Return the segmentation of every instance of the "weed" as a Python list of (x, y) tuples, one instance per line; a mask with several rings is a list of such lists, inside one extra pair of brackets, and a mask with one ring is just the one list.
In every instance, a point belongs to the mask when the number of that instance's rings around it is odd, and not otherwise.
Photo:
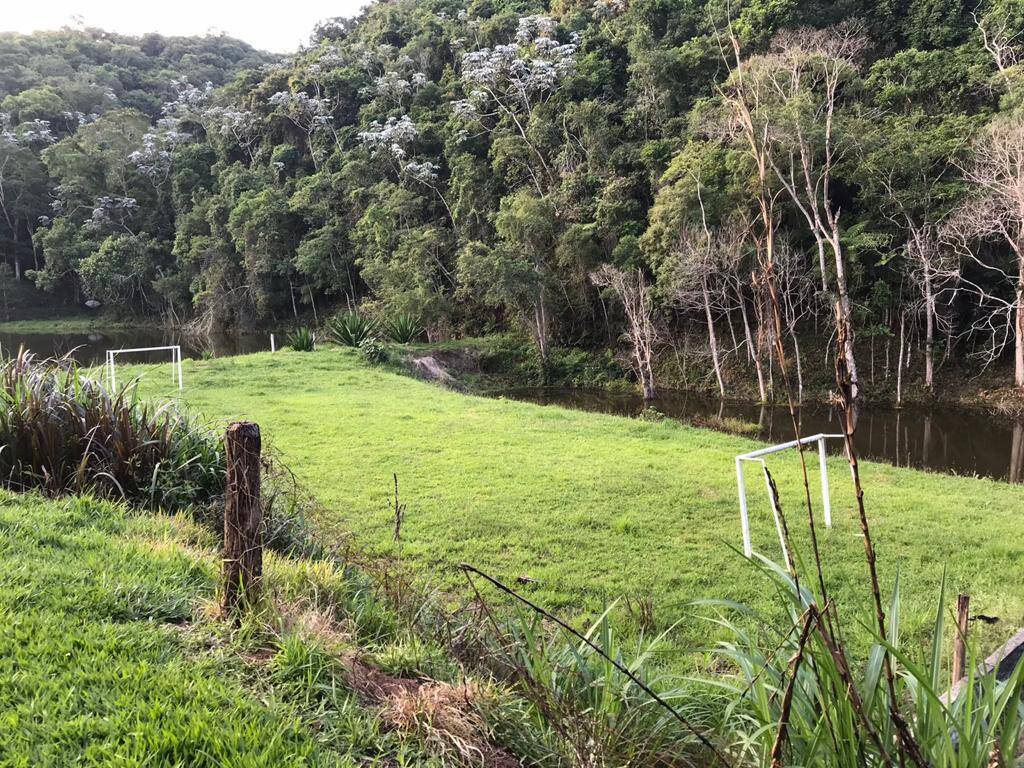
[(380, 365), (386, 363), (389, 358), (388, 351), (386, 347), (376, 340), (372, 338), (366, 338), (359, 342), (358, 348), (364, 359), (369, 363), (375, 365)]

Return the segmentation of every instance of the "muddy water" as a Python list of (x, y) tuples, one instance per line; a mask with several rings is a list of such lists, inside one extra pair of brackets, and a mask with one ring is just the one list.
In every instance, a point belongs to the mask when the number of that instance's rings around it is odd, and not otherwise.
[[(860, 412), (855, 441), (861, 456), (898, 465), (962, 475), (979, 475), (1017, 483), (1024, 482), (1024, 421), (967, 410), (930, 410), (918, 408), (894, 409), (864, 406)], [(785, 407), (713, 399), (685, 392), (662, 394), (652, 405), (667, 416), (683, 420), (712, 417), (732, 418), (758, 425), (757, 435), (766, 442), (777, 443), (794, 439), (791, 418)], [(628, 416), (637, 416), (645, 407), (642, 398), (631, 393), (611, 393), (599, 390), (560, 388), (512, 388), (488, 393), (493, 395), (548, 405)], [(835, 410), (826, 406), (805, 405), (801, 410), (801, 431), (804, 435), (842, 432)]]

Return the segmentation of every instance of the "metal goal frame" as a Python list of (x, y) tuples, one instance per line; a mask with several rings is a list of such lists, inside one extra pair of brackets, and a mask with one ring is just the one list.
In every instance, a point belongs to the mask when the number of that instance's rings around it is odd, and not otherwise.
[(116, 390), (116, 374), (115, 359), (118, 354), (125, 354), (167, 351), (171, 351), (172, 375), (172, 381), (177, 381), (179, 391), (183, 389), (183, 377), (182, 354), (180, 345), (169, 345), (152, 347), (126, 348), (106, 351), (106, 364), (111, 391)]
[(748, 558), (753, 556), (753, 551), (746, 483), (744, 472), (745, 463), (757, 463), (761, 465), (783, 556), (787, 568), (791, 566), (780, 519), (780, 512), (776, 505), (768, 480), (767, 465), (764, 457), (808, 444), (817, 443), (820, 479), (825, 527), (830, 528), (832, 523), (827, 463), (826, 440), (838, 438), (845, 439), (845, 435), (821, 433), (770, 446), (739, 455), (735, 459), (743, 541), (744, 553)]

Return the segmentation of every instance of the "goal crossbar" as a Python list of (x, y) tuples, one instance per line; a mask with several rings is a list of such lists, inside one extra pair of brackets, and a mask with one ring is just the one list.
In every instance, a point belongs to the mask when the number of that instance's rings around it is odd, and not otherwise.
[(819, 467), (824, 519), (826, 527), (831, 527), (831, 511), (827, 464), (826, 439), (845, 438), (843, 434), (830, 434), (820, 433), (779, 444), (769, 446), (736, 456), (735, 460), (740, 508), (744, 553), (748, 557), (752, 557), (753, 553), (744, 465), (749, 462), (760, 464), (762, 469), (774, 520), (786, 566), (790, 566), (788, 551), (778, 509), (770, 486), (765, 456), (817, 442)]
[(167, 351), (171, 352), (172, 374), (172, 381), (177, 381), (179, 391), (183, 389), (183, 377), (182, 354), (180, 345), (168, 345), (164, 346), (125, 348), (106, 351), (106, 364), (111, 391), (116, 390), (116, 372), (115, 359), (117, 355), (124, 354)]

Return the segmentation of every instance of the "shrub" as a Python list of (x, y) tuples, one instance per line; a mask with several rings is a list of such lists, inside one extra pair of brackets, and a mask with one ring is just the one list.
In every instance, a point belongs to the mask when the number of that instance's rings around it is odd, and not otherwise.
[(0, 476), (4, 485), (15, 490), (39, 489), (50, 495), (87, 492), (152, 508), (177, 509), (206, 502), (223, 492), (225, 473), (221, 442), (216, 435), (187, 419), (172, 402), (159, 407), (139, 401), (134, 384), (125, 385), (118, 392), (109, 392), (101, 383), (81, 376), (76, 365), (67, 359), (38, 361), (28, 352), (0, 364)]
[(664, 413), (652, 406), (647, 406), (638, 415), (638, 420), (650, 422), (659, 422), (663, 421), (667, 418)]
[(384, 331), (388, 338), (397, 343), (402, 344), (409, 344), (416, 340), (422, 334), (423, 329), (416, 318), (409, 314), (401, 314), (384, 323)]
[(382, 364), (388, 360), (388, 353), (386, 348), (377, 341), (371, 338), (366, 338), (359, 343), (358, 347), (364, 358), (371, 364)]
[(365, 340), (371, 338), (375, 330), (374, 322), (357, 312), (347, 312), (329, 319), (326, 325), (328, 336), (335, 342), (344, 346), (357, 347)]
[(309, 352), (315, 350), (315, 337), (312, 331), (307, 327), (303, 326), (295, 330), (288, 338), (288, 343), (294, 351), (303, 352)]

